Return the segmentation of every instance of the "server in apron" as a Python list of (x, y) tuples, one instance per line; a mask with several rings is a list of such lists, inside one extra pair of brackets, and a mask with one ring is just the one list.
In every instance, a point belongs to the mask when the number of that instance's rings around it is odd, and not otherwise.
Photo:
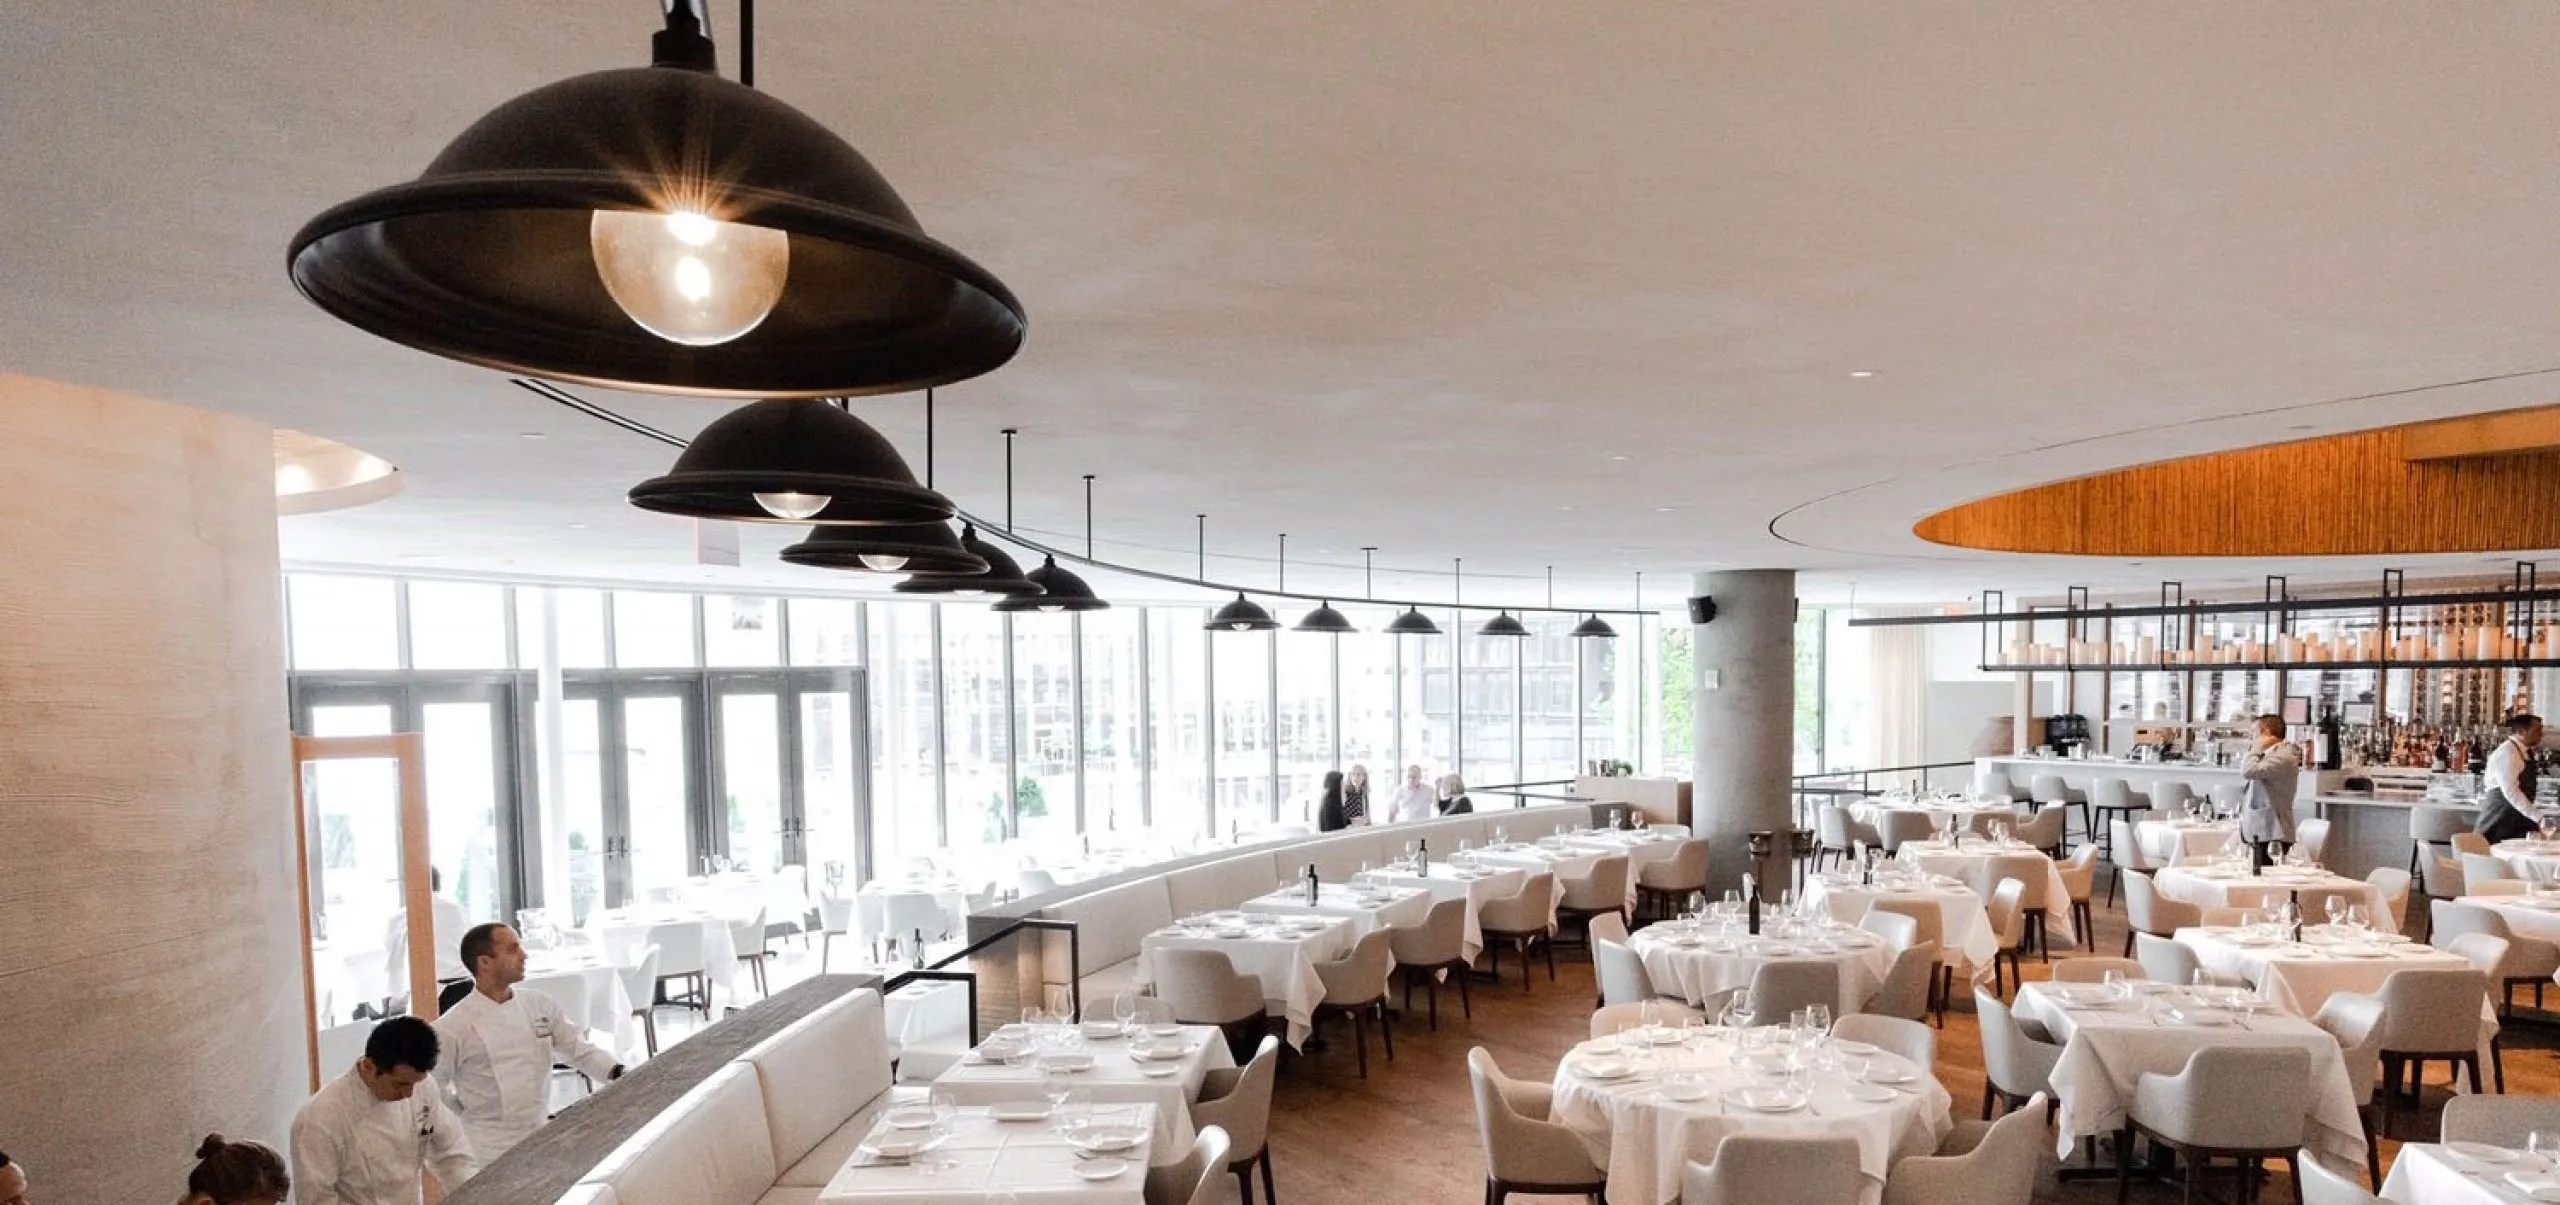
[(2533, 810), (2538, 777), (2534, 767), (2534, 756), (2544, 738), (2543, 720), (2529, 712), (2510, 717), (2506, 722), (2508, 737), (2487, 757), (2483, 795), (2474, 831), (2493, 843), (2531, 835), (2539, 827)]

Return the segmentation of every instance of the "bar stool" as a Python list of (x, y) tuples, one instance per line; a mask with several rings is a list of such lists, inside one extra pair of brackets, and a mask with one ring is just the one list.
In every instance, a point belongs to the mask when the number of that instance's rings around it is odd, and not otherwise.
[(2449, 844), (2456, 834), (2470, 832), (2474, 814), (2467, 809), (2431, 806), (2417, 806), (2409, 810), (2409, 831), (2413, 844), (2409, 866), (2410, 875), (2423, 883), (2428, 881), (2424, 873), (2426, 858), (2433, 853), (2433, 846)]
[(2058, 803), (2079, 809), (2081, 839), (2090, 840), (2093, 836), (2088, 809), (2090, 798), (2086, 792), (2070, 787), (2059, 774), (2038, 774), (2031, 777), (2030, 790), (2032, 801), (2040, 808)]
[(2172, 819), (2182, 816), (2197, 796), (2186, 781), (2165, 779), (2154, 781), (2148, 793), (2153, 809), (2167, 813)]
[(2115, 858), (2112, 826), (2117, 820), (2131, 822), (2141, 813), (2149, 811), (2152, 805), (2148, 797), (2132, 791), (2127, 781), (2121, 778), (2103, 777), (2093, 779), (2088, 790), (2089, 838), (2101, 848), (2101, 856), (2112, 863)]

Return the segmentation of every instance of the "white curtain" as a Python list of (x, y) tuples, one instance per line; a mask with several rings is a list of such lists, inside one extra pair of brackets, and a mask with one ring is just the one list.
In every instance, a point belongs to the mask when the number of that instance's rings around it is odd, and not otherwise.
[(1918, 765), (1927, 759), (1927, 696), (1930, 677), (1928, 628), (1924, 626), (1866, 627), (1869, 669), (1868, 747), (1872, 766)]

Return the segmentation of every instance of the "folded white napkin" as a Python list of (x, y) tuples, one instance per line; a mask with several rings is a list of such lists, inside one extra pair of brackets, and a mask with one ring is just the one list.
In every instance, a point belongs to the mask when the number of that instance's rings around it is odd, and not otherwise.
[(2506, 1173), (2504, 1179), (2508, 1184), (2536, 1200), (2560, 1200), (2560, 1176), (2548, 1170), (2527, 1171), (2519, 1170)]

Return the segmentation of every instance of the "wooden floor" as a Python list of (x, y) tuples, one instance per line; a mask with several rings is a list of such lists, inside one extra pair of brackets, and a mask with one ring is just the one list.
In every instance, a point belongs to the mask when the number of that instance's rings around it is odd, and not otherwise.
[[(1484, 1172), (1466, 1066), (1469, 1048), (1484, 1045), (1513, 1076), (1546, 1081), (1561, 1056), (1584, 1035), (1596, 994), (1590, 963), (1577, 951), (1568, 951), (1559, 958), (1559, 979), (1551, 983), (1539, 967), (1531, 990), (1523, 994), (1515, 967), (1500, 988), (1478, 980), (1472, 1021), (1459, 1015), (1454, 993), (1444, 991), (1439, 1032), (1430, 1032), (1417, 1014), (1396, 1026), (1397, 1060), (1387, 1063), (1372, 1031), (1370, 1077), (1358, 1079), (1347, 1027), (1328, 1027), (1329, 1046), (1321, 1055), (1284, 1058), (1275, 1104), (1272, 1135), (1279, 1205), (1466, 1205), (1482, 1202)], [(2520, 1014), (2505, 1032), (2508, 1091), (2560, 1096), (2560, 1017), (2543, 1023)], [(1938, 1073), (1964, 1118), (1978, 1111), (1982, 1088), (1979, 1034), (1970, 1011), (1951, 1011), (1940, 1041)], [(2037, 1202), (2113, 1202), (2112, 1180), (2062, 1185), (2051, 1176), (2049, 1159)], [(2124, 940), (2122, 911), (2102, 911), (2097, 918), (2097, 951), (2114, 954)], [(2431, 1138), (2437, 1099), (2414, 1125), (2405, 1109), (2399, 1122), (2404, 1137)], [(2171, 1189), (2137, 1185), (2134, 1201), (2178, 1200)], [(2261, 1198), (2269, 1203), (2291, 1200), (2280, 1174)], [(2031, 957), (2025, 974), (2032, 979), (2044, 974)], [(2397, 1144), (2384, 1142), (2385, 1170)]]

